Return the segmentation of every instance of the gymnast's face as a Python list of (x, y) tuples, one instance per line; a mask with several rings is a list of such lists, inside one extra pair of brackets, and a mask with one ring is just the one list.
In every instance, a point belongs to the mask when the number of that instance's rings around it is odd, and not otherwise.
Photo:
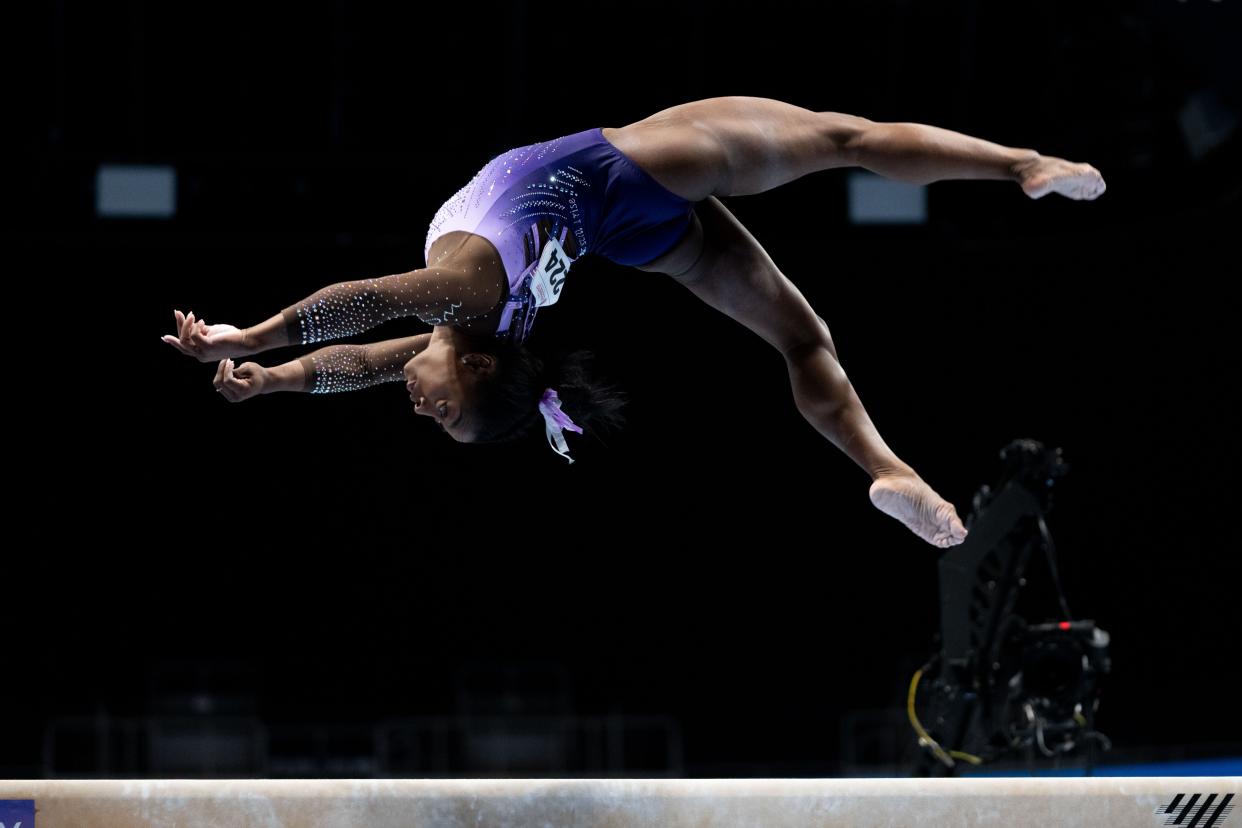
[(495, 358), (489, 354), (463, 351), (469, 340), (464, 335), (454, 332), (451, 326), (437, 326), (427, 347), (406, 363), (404, 367), (406, 386), (417, 414), (432, 418), (440, 429), (459, 442), (473, 442), (475, 427), (471, 417), (481, 382), (495, 367)]

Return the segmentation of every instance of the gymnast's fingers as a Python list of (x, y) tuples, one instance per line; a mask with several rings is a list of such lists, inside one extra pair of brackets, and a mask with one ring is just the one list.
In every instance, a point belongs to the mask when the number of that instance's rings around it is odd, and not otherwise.
[(187, 355), (193, 356), (193, 354), (186, 350), (181, 344), (179, 340), (171, 335), (165, 335), (160, 338), (180, 352)]
[(232, 374), (225, 380), (225, 386), (228, 392), (238, 401), (248, 399), (253, 393), (252, 381), (248, 378), (242, 377), (236, 374)]
[(221, 394), (230, 402), (238, 402), (241, 398), (236, 378), (232, 375), (231, 368), (231, 360), (226, 359), (221, 362), (221, 379), (218, 387)]
[(201, 353), (205, 345), (203, 333), (199, 327), (201, 320), (191, 331), (189, 336), (191, 345), (195, 349), (196, 353)]

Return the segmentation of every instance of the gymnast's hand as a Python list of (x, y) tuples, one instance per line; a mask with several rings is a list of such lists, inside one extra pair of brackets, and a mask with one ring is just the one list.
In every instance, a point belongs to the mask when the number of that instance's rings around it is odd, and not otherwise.
[(208, 325), (201, 320), (195, 319), (192, 311), (188, 317), (175, 310), (174, 314), (177, 327), (177, 335), (166, 335), (160, 338), (182, 353), (196, 358), (201, 362), (208, 362), (224, 358), (247, 355), (252, 352), (243, 342), (243, 331), (233, 326), (225, 324)]
[(1075, 200), (1095, 200), (1105, 191), (1106, 186), (1101, 174), (1089, 164), (1068, 162), (1064, 159), (1048, 156), (1041, 156), (1018, 166), (1019, 181), (1025, 193), (1032, 199), (1039, 199), (1052, 191)]
[(269, 381), (269, 372), (265, 367), (253, 362), (246, 362), (235, 368), (232, 359), (225, 359), (220, 362), (213, 384), (218, 392), (231, 402), (237, 402), (262, 394)]

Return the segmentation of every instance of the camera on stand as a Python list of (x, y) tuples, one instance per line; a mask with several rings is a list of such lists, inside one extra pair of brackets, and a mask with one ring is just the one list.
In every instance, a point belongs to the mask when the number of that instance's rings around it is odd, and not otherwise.
[[(1094, 745), (1109, 749), (1109, 739), (1094, 729), (1101, 679), (1110, 672), (1109, 635), (1090, 620), (1073, 620), (1060, 581), (1053, 542), (1045, 517), (1051, 511), (1053, 485), (1069, 471), (1059, 449), (1048, 450), (1034, 440), (1015, 440), (1000, 453), (1004, 468), (998, 484), (982, 486), (973, 499), (966, 542), (947, 550), (939, 562), (940, 616), (939, 649), (913, 677), (907, 699), (907, 715), (923, 750), (919, 771), (925, 775), (951, 775), (963, 764), (978, 765), (1024, 752), (1028, 759), (1076, 755), (1085, 746), (1088, 769), (1094, 762)], [(1062, 617), (1051, 622), (1029, 623), (1016, 612), (1017, 599), (1027, 583), (1026, 572), (1030, 556), (1039, 548), (1046, 554)]]

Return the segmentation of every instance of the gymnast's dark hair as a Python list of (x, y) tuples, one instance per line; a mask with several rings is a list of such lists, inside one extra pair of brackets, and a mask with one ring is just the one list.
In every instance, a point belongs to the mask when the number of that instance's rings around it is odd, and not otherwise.
[(588, 350), (556, 351), (545, 359), (536, 354), (528, 345), (516, 345), (494, 337), (485, 347), (497, 357), (498, 367), (496, 376), (481, 389), (475, 415), (482, 424), (474, 439), (475, 443), (499, 443), (516, 441), (534, 433), (544, 434), (545, 421), (538, 404), (548, 387), (555, 390), (562, 404), (561, 410), (583, 430), (583, 436), (619, 429), (624, 425), (623, 409), (629, 397), (614, 385), (603, 381), (593, 371), (594, 354)]

